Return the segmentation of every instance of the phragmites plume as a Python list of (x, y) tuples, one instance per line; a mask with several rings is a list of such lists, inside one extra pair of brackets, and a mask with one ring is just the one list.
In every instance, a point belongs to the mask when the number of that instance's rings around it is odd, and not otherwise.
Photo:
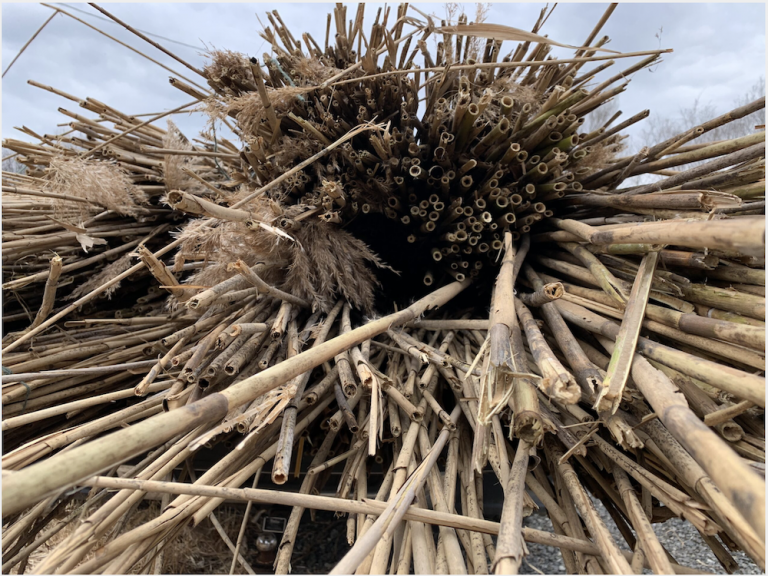
[[(137, 216), (143, 213), (143, 207), (149, 202), (146, 194), (134, 185), (128, 174), (115, 164), (65, 156), (54, 156), (50, 160), (45, 178), (44, 189), (59, 194), (88, 201), (79, 205), (79, 219), (81, 223), (102, 210), (109, 210), (124, 216)], [(64, 199), (54, 203), (57, 207), (56, 213), (72, 222), (73, 216), (71, 212), (72, 204)]]
[[(176, 153), (172, 155), (165, 155), (163, 159), (163, 176), (166, 190), (182, 189), (194, 194), (201, 194), (206, 190), (206, 186), (189, 173), (196, 169), (194, 156), (187, 156)], [(162, 140), (163, 148), (176, 151), (193, 151), (193, 146), (173, 122), (168, 120), (168, 129)], [(207, 171), (211, 169), (206, 167)], [(211, 175), (203, 174), (209, 177)]]

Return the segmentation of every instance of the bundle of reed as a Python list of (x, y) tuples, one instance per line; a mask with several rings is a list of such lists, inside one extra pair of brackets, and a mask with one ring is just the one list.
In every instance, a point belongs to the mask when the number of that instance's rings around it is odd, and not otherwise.
[[(2, 248), (5, 299), (3, 320), (12, 331), (18, 326), (24, 328), (32, 321), (42, 322), (51, 309), (40, 309), (52, 303), (44, 301), (46, 292), (73, 300), (130, 269), (138, 245), (159, 248), (169, 243), (174, 224), (184, 219), (159, 201), (168, 190), (183, 187), (192, 191), (221, 184), (235, 154), (214, 151), (219, 145), (226, 150), (232, 143), (202, 140), (194, 147), (171, 122), (167, 131), (91, 98), (81, 99), (31, 80), (30, 84), (76, 102), (87, 111), (97, 113), (92, 119), (59, 107), (59, 112), (76, 121), (69, 123), (70, 131), (60, 135), (39, 135), (24, 126), (18, 130), (37, 139), (39, 143), (8, 139), (3, 143), (27, 169), (25, 174), (3, 172), (3, 206), (4, 210)], [(141, 305), (161, 297), (160, 290), (147, 295), (150, 275), (144, 274), (144, 282), (136, 283), (142, 272), (130, 276), (134, 290), (127, 290), (116, 281), (102, 296), (130, 296)], [(91, 308), (91, 312), (111, 315), (120, 311)], [(153, 115), (152, 121), (167, 114)]]
[[(598, 54), (607, 37), (566, 62), (547, 57), (555, 42), (535, 33), (547, 17), (543, 11), (532, 33), (459, 19), (459, 26), (436, 27), (431, 17), (419, 20), (400, 7), (389, 29), (390, 12), (379, 10), (368, 39), (362, 29), (364, 6), (347, 29), (345, 9), (339, 6), (329, 18), (324, 50), (307, 34), (303, 45), (287, 30), (276, 11), (267, 15), (273, 25), (261, 33), (276, 55), (263, 54), (263, 61), (228, 51), (212, 51), (210, 64), (203, 71), (215, 95), (198, 95), (213, 118), (232, 119), (246, 146), (241, 155), (244, 176), (256, 190), (247, 189), (230, 203), (231, 212), (189, 199), (182, 190), (168, 197), (172, 206), (188, 213), (253, 224), (253, 213), (293, 238), (299, 247), (311, 239), (314, 223), (327, 223), (355, 231), (355, 235), (372, 245), (384, 233), (391, 243), (420, 256), (417, 263), (425, 286), (480, 276), (483, 267), (493, 263), (502, 247), (504, 230), (511, 230), (514, 240), (553, 212), (547, 205), (566, 193), (582, 191), (581, 179), (596, 172), (622, 146), (620, 134), (578, 134), (586, 115), (625, 89), (627, 83), (613, 84), (656, 62), (661, 52), (613, 54), (611, 58), (647, 56), (600, 86), (586, 89), (597, 70), (578, 74), (585, 62), (609, 59)], [(312, 283), (303, 272), (283, 281), (287, 289), (319, 303), (327, 310), (335, 293), (370, 311), (372, 302), (369, 277), (352, 286), (344, 278), (327, 287), (322, 274)], [(503, 59), (500, 50), (503, 40), (526, 40)], [(439, 36), (437, 55), (430, 54), (426, 41), (432, 35)], [(259, 200), (276, 200), (281, 206), (268, 211)], [(648, 115), (645, 111), (619, 127), (626, 127)], [(413, 67), (417, 54), (424, 59), (425, 67)], [(328, 42), (334, 20), (336, 45)], [(592, 42), (602, 23), (589, 35)], [(371, 259), (363, 252), (356, 260)]]
[[(4, 177), (2, 205), (6, 215), (3, 221), (2, 257), (5, 280), (2, 286), (4, 294), (3, 321), (7, 332), (38, 326), (54, 311), (54, 302), (59, 304), (78, 297), (92, 288), (112, 279), (131, 267), (132, 250), (142, 243), (156, 247), (167, 244), (174, 216), (169, 210), (157, 208), (146, 208), (146, 215), (125, 216), (110, 210), (102, 210), (91, 217), (82, 218), (79, 208), (73, 206), (74, 202), (63, 202), (25, 195), (37, 189), (21, 189), (21, 196), (8, 191), (12, 179)], [(131, 278), (132, 289), (115, 284), (101, 296), (111, 298), (114, 294), (125, 295), (131, 292), (138, 298), (148, 300), (149, 279), (136, 275)], [(85, 311), (95, 314), (114, 314), (114, 310), (91, 308)]]
[[(215, 119), (232, 118), (243, 149), (212, 139), (196, 157), (172, 127), (176, 143), (130, 151), (162, 184), (171, 213), (189, 217), (175, 241), (136, 246), (137, 263), (114, 278), (89, 285), (74, 303), (7, 342), (3, 352), (3, 571), (24, 570), (33, 551), (56, 541), (35, 571), (42, 573), (162, 573), (164, 552), (186, 526), (210, 519), (232, 555), (231, 572), (252, 570), (253, 546), (245, 537), (252, 503), (292, 507), (277, 553), (274, 573), (288, 573), (303, 511), (321, 509), (347, 515), (347, 539), (352, 547), (332, 573), (517, 573), (531, 542), (559, 548), (568, 573), (701, 573), (676, 561), (651, 526), (677, 516), (690, 522), (727, 572), (737, 568), (736, 551), (765, 568), (765, 292), (764, 132), (708, 145), (688, 144), (694, 137), (765, 107), (762, 99), (621, 159), (622, 130), (648, 113), (586, 135), (578, 132), (585, 116), (625, 88), (610, 86), (657, 60), (660, 52), (598, 55), (607, 38), (595, 39), (616, 5), (612, 5), (571, 60), (547, 58), (554, 41), (539, 35), (546, 11), (529, 33), (493, 24), (436, 23), (410, 5), (380, 12), (368, 36), (362, 31), (364, 4), (349, 23), (341, 5), (329, 17), (324, 49), (307, 33), (299, 43), (274, 10), (264, 35), (276, 55), (259, 62), (231, 52), (215, 52), (202, 74), (215, 93), (209, 97), (177, 79), (171, 83), (200, 100)], [(86, 308), (114, 284), (145, 271), (146, 292), (122, 297), (118, 313), (102, 314)], [(238, 534), (227, 534), (215, 516), (226, 501), (249, 502)], [(595, 74), (626, 55), (646, 58), (596, 87), (591, 82)], [(137, 525), (128, 523), (147, 494), (162, 494), (161, 510)], [(125, 156), (93, 156), (98, 144), (80, 152), (92, 162), (86, 170), (129, 161)], [(545, 509), (554, 531), (533, 530), (523, 522), (538, 506)], [(493, 483), (502, 486), (500, 522), (489, 521)], [(601, 501), (624, 542), (616, 540), (592, 501)], [(652, 173), (664, 177), (651, 185), (624, 185), (630, 177)], [(40, 298), (50, 312), (58, 294), (52, 280)], [(504, 40), (522, 42), (508, 57), (498, 59)], [(58, 169), (53, 159), (23, 186)], [(20, 144), (36, 168), (45, 155)], [(174, 156), (201, 163), (195, 170), (168, 160)], [(439, 34), (437, 55), (428, 52), (426, 39)], [(137, 203), (132, 222), (155, 209)], [(388, 290), (405, 292), (392, 312)], [(396, 285), (386, 278), (390, 267), (403, 274)], [(583, 73), (585, 62), (611, 60)], [(67, 268), (51, 262), (50, 279)], [(40, 259), (43, 241), (28, 253)], [(29, 201), (8, 196), (9, 207)], [(400, 256), (390, 245), (412, 247)], [(87, 236), (100, 238), (94, 222)]]

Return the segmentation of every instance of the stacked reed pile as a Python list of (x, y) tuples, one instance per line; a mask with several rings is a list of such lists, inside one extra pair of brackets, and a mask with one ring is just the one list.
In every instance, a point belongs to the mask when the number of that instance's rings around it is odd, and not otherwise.
[[(183, 217), (160, 202), (162, 195), (174, 188), (200, 188), (223, 179), (218, 170), (237, 158), (235, 146), (227, 141), (200, 141), (194, 146), (172, 124), (165, 130), (90, 98), (81, 99), (31, 80), (30, 84), (75, 102), (98, 117), (90, 118), (60, 107), (59, 112), (73, 120), (64, 134), (40, 136), (25, 126), (18, 130), (40, 140), (39, 144), (9, 138), (3, 142), (27, 168), (26, 174), (3, 173), (2, 206), (4, 211), (2, 249), (4, 280), (2, 287), (8, 297), (4, 302), (3, 319), (7, 329), (26, 328), (41, 305), (47, 281), (60, 300), (75, 299), (131, 269), (131, 251), (141, 244), (158, 249), (171, 242), (170, 232)], [(119, 280), (110, 285), (101, 297), (133, 293), (132, 300), (138, 299), (138, 306), (120, 311), (126, 317), (149, 312), (157, 306), (147, 307), (149, 300), (160, 306), (161, 291), (152, 287), (148, 295), (149, 274), (134, 270), (130, 277), (134, 290), (121, 289)], [(115, 311), (92, 306), (85, 309), (98, 317)], [(51, 260), (54, 253), (60, 257), (55, 266)], [(230, 152), (213, 152), (218, 146)]]
[[(343, 6), (330, 15), (324, 48), (306, 34), (301, 45), (273, 11), (264, 34), (276, 56), (260, 63), (230, 52), (215, 52), (202, 74), (216, 94), (208, 96), (176, 78), (172, 83), (202, 102), (213, 118), (232, 119), (243, 150), (213, 137), (196, 150), (174, 130), (153, 143), (122, 140), (116, 166), (97, 156), (119, 132), (65, 153), (53, 142), (13, 144), (40, 173), (14, 185), (64, 205), (55, 221), (86, 230), (71, 234), (99, 238), (98, 222), (63, 220), (80, 203), (57, 163), (79, 153), (86, 172), (107, 166), (132, 179), (125, 191), (163, 192), (174, 214), (191, 215), (176, 239), (157, 249), (138, 244), (139, 263), (90, 287), (72, 304), (45, 321), (55, 301), (56, 281), (46, 282), (37, 326), (7, 338), (3, 358), (3, 465), (4, 571), (25, 566), (29, 555), (64, 528), (71, 530), (35, 569), (46, 573), (162, 571), (163, 550), (187, 524), (211, 519), (233, 555), (232, 570), (249, 567), (244, 520), (239, 534), (225, 534), (215, 511), (226, 499), (293, 506), (274, 569), (287, 572), (303, 510), (324, 509), (347, 514), (351, 549), (334, 573), (517, 572), (529, 541), (559, 547), (569, 573), (697, 572), (671, 559), (651, 524), (681, 516), (696, 528), (727, 571), (737, 566), (731, 552), (740, 550), (765, 567), (764, 423), (765, 389), (764, 133), (706, 145), (688, 143), (699, 135), (764, 107), (763, 99), (621, 159), (621, 130), (648, 114), (585, 135), (578, 131), (586, 115), (626, 88), (625, 77), (657, 61), (659, 52), (633, 54), (644, 59), (595, 87), (593, 76), (627, 54), (597, 55), (608, 38), (596, 39), (613, 5), (570, 60), (547, 59), (553, 41), (536, 34), (548, 16), (543, 11), (532, 33), (486, 24), (436, 25), (400, 6), (392, 24), (385, 11), (365, 36), (362, 5), (349, 27)], [(125, 294), (113, 319), (82, 309), (117, 283), (145, 270), (152, 284), (139, 298)], [(391, 314), (377, 316), (377, 283), (388, 273), (371, 267), (402, 269), (407, 302)], [(484, 519), (483, 474), (493, 475), (505, 490), (500, 524)], [(159, 210), (151, 201), (99, 208), (128, 226)], [(160, 515), (127, 530), (125, 525), (148, 492), (164, 493)], [(537, 506), (530, 494), (546, 507), (554, 533), (523, 528), (523, 518)], [(602, 501), (626, 542), (616, 543), (588, 496)], [(269, 468), (273, 485), (286, 485), (292, 474), (301, 480), (300, 492), (255, 488)], [(72, 240), (68, 237), (35, 244), (36, 265)], [(195, 458), (213, 446), (224, 453), (197, 478)], [(651, 173), (664, 176), (654, 184), (621, 187), (630, 176)], [(510, 55), (500, 59), (502, 40), (522, 41)], [(434, 33), (441, 38), (434, 56), (425, 42)], [(417, 301), (426, 284), (441, 286)], [(404, 257), (387, 246), (412, 247)], [(135, 120), (116, 129), (138, 131)], [(55, 257), (48, 278), (59, 276)]]

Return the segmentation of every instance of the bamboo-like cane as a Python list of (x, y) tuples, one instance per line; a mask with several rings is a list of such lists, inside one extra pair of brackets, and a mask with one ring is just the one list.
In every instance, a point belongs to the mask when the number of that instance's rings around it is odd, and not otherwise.
[[(298, 407), (296, 402), (290, 402), (283, 413), (280, 435), (278, 440), (277, 453), (274, 462), (272, 473), (272, 481), (276, 484), (284, 484), (288, 478), (288, 471), (290, 466)], [(286, 361), (298, 354), (298, 329), (295, 319), (290, 321), (288, 331)], [(303, 388), (301, 384), (306, 382), (302, 376), (297, 376), (287, 388), (293, 390), (292, 401), (303, 394)]]
[(620, 283), (608, 269), (593, 255), (582, 246), (574, 243), (561, 243), (560, 245), (578, 258), (590, 272), (603, 290), (621, 305), (626, 305), (627, 298)]
[(3, 78), (16, 61), (26, 49), (38, 35), (47, 25), (59, 12), (59, 10), (55, 10), (45, 21), (33, 34), (29, 39), (22, 47), (6, 68), (2, 74)]
[(631, 243), (635, 242), (659, 244), (670, 244), (696, 248), (716, 249), (741, 252), (750, 256), (761, 256), (765, 251), (765, 223), (763, 218), (747, 216), (736, 221), (690, 222), (664, 222), (643, 224), (629, 228), (595, 233), (590, 239), (595, 244)]
[[(161, 443), (183, 430), (201, 423), (222, 418), (231, 408), (252, 400), (292, 378), (311, 369), (353, 345), (394, 326), (413, 320), (426, 310), (442, 305), (469, 285), (469, 281), (448, 285), (399, 312), (379, 319), (296, 356), (293, 362), (280, 364), (244, 380), (221, 393), (214, 393), (185, 408), (155, 418), (90, 443), (67, 454), (66, 461), (55, 457), (20, 471), (5, 481), (3, 510), (6, 515), (22, 509), (48, 492), (60, 489), (93, 471), (101, 470)], [(35, 482), (33, 490), (23, 478), (27, 476), (46, 480)], [(101, 450), (101, 443), (110, 446), (110, 451)]]
[(597, 411), (609, 411), (614, 414), (618, 409), (629, 374), (632, 359), (637, 343), (651, 285), (658, 258), (658, 252), (651, 252), (644, 256), (634, 285), (630, 295), (620, 329), (616, 339), (616, 348), (607, 369), (607, 373), (598, 394), (595, 406)]
[(245, 210), (236, 209), (223, 207), (204, 199), (179, 190), (173, 190), (168, 195), (168, 204), (173, 208), (190, 214), (199, 215), (226, 220), (238, 222), (247, 222), (250, 218), (250, 214)]
[[(423, 461), (410, 481), (404, 485), (398, 492), (398, 497), (391, 500), (380, 517), (362, 538), (358, 540), (350, 552), (339, 562), (331, 573), (341, 574), (348, 573), (362, 561), (374, 547), (384, 533), (390, 534), (402, 518), (406, 509), (405, 504), (409, 504), (427, 476), (448, 438), (448, 430), (446, 427), (442, 432), (430, 451), (428, 458)], [(451, 419), (455, 422), (461, 412), (458, 406), (451, 413)]]
[[(22, 343), (28, 340), (71, 312), (94, 298), (112, 286), (144, 267), (144, 263), (142, 262), (130, 268), (126, 271), (93, 290), (64, 309), (25, 334), (2, 350), (4, 355), (16, 348)], [(156, 258), (171, 251), (179, 245), (182, 241), (178, 240), (171, 243), (155, 253)]]
[(271, 286), (262, 280), (251, 267), (247, 266), (241, 259), (232, 265), (232, 269), (237, 271), (253, 285), (262, 291), (274, 297), (297, 306), (306, 308), (310, 307), (310, 303), (300, 298), (287, 293)]
[[(719, 519), (730, 535), (743, 545), (750, 556), (760, 565), (765, 565), (765, 546), (743, 517), (714, 485), (704, 471), (683, 448), (664, 426), (656, 420), (649, 420), (643, 425), (643, 429), (654, 439), (662, 451), (681, 472), (684, 482), (695, 489), (710, 506), (718, 512)], [(640, 415), (648, 412), (639, 410)]]
[(265, 108), (269, 121), (272, 126), (272, 139), (274, 140), (280, 137), (281, 135), (280, 123), (275, 113), (265, 87), (262, 70), (258, 62), (255, 58), (251, 58), (251, 67), (258, 91)]
[(516, 574), (527, 551), (523, 541), (522, 534), (523, 511), (522, 509), (523, 499), (530, 447), (522, 438), (515, 452), (515, 456), (509, 476), (501, 522), (502, 528), (499, 534), (493, 569), (495, 574)]
[(110, 18), (150, 44), (167, 55), (176, 60), (191, 70), (203, 77), (206, 77), (204, 73), (173, 54), (126, 23), (122, 21), (94, 3), (90, 3), (90, 5), (106, 16)]
[[(745, 495), (745, 499), (732, 498), (733, 504), (762, 538), (765, 531), (765, 520), (764, 516), (765, 500), (764, 482), (744, 464), (742, 460), (737, 456), (689, 410), (686, 404), (674, 392), (674, 387), (664, 374), (652, 368), (642, 356), (635, 355), (632, 372), (634, 381), (665, 425), (681, 444), (688, 447), (690, 453), (726, 495), (738, 493)], [(603, 339), (601, 343), (612, 348), (609, 340)]]
[[(18, 416), (11, 418), (5, 417), (2, 423), (2, 431), (19, 427), (57, 415), (70, 413), (72, 411), (107, 403), (130, 397), (135, 394), (132, 389), (104, 394), (51, 407), (46, 409), (38, 410), (30, 414)], [(156, 392), (166, 390), (170, 387), (170, 383), (166, 381), (149, 385), (146, 389), (146, 393)]]
[[(510, 343), (513, 326), (518, 326), (514, 306), (513, 286), (514, 282), (513, 271), (515, 264), (515, 257), (510, 233), (505, 236), (505, 256), (500, 269), (494, 293), (490, 321), (488, 366), (484, 367), (481, 379), (480, 405), (478, 418), (480, 422), (486, 425), (490, 423), (490, 419), (510, 401), (516, 386), (531, 388), (529, 382), (520, 380), (515, 381), (515, 377), (519, 377), (528, 371), (517, 370)], [(522, 420), (518, 421), (518, 426), (526, 426), (525, 402), (520, 406)]]
[(630, 567), (619, 550), (615, 542), (596, 512), (592, 503), (578, 480), (574, 470), (568, 463), (560, 463), (560, 458), (563, 454), (558, 446), (547, 438), (544, 446), (551, 452), (553, 459), (557, 461), (557, 468), (575, 504), (601, 551), (602, 558), (607, 564), (612, 572), (627, 574), (631, 573)]
[[(310, 376), (310, 370), (294, 378), (289, 385), (295, 387), (295, 393), (283, 413), (283, 419), (278, 444), (278, 448), (272, 474), (272, 481), (278, 484), (283, 484), (287, 479), (291, 458), (299, 400), (303, 395), (305, 387)], [(324, 321), (320, 330), (316, 336), (313, 348), (322, 344), (325, 340), (343, 306), (343, 302), (339, 301), (329, 313)], [(295, 320), (290, 322), (289, 337), (289, 346), (288, 355), (290, 359), (298, 353), (298, 334)]]
[(523, 293), (519, 295), (519, 299), (524, 305), (534, 307), (539, 307), (548, 302), (551, 302), (561, 297), (564, 293), (564, 289), (562, 284), (558, 282), (556, 283), (547, 284), (531, 293)]
[(520, 300), (516, 299), (516, 310), (522, 322), (531, 352), (538, 367), (543, 377), (539, 385), (541, 390), (548, 396), (567, 404), (577, 403), (581, 397), (581, 391), (573, 376), (563, 367), (546, 342), (530, 312)]
[[(546, 321), (567, 361), (573, 370), (578, 383), (584, 392), (593, 393), (602, 381), (602, 377), (597, 369), (589, 360), (567, 327), (554, 302), (541, 305), (541, 309)], [(526, 264), (523, 269), (536, 290), (542, 288), (544, 284), (534, 270)]]
[[(658, 344), (642, 337), (638, 339), (637, 351), (651, 359), (659, 362), (735, 394), (759, 405), (765, 401), (762, 393), (765, 379), (717, 363), (687, 354), (681, 351)], [(616, 324), (606, 320), (582, 307), (561, 300), (554, 303), (567, 319), (583, 327), (597, 331), (608, 337), (615, 338), (618, 333), (619, 328)], [(597, 329), (600, 324), (603, 329)]]
[[(680, 330), (686, 333), (700, 336), (705, 338), (721, 340), (759, 350), (764, 349), (765, 332), (753, 326), (748, 326), (687, 313), (683, 313), (649, 303), (646, 308), (646, 316), (652, 321), (661, 323)], [(602, 293), (564, 282), (563, 284), (569, 295), (574, 295), (609, 306), (615, 306), (615, 302)], [(541, 278), (548, 279), (555, 279), (543, 273)]]
[(178, 280), (170, 272), (162, 262), (143, 245), (140, 244), (137, 250), (138, 256), (162, 287), (166, 289), (174, 295), (180, 302), (184, 302), (191, 296), (190, 289), (180, 286)]
[[(462, 489), (461, 506), (466, 515), (473, 517), (481, 517), (475, 481), (476, 476), (470, 461), (471, 455), (469, 442), (463, 441), (461, 454), (463, 462), (459, 475)], [(463, 539), (468, 561), (471, 561), (473, 573), (488, 574), (488, 564), (485, 553), (482, 536), (471, 531)]]
[(765, 143), (761, 142), (739, 151), (724, 155), (716, 160), (704, 164), (680, 173), (657, 183), (630, 189), (627, 193), (633, 195), (668, 189), (698, 177), (701, 175), (705, 175), (720, 169), (751, 160), (765, 154)]
[(706, 414), (704, 418), (704, 423), (708, 426), (713, 427), (726, 422), (731, 419), (745, 412), (754, 406), (754, 404), (748, 401), (744, 401), (727, 407), (717, 411)]
[[(466, 566), (463, 558), (458, 540), (454, 530), (447, 527), (441, 527), (440, 532), (440, 538), (444, 548), (444, 552), (447, 566), (451, 573), (462, 574), (467, 574)], [(428, 485), (430, 489), (430, 494), (433, 499), (433, 506), (436, 511), (446, 513), (451, 513), (444, 498), (443, 487), (441, 483), (436, 469), (432, 468), (428, 480)], [(419, 444), (422, 455), (429, 454), (431, 447), (428, 439), (426, 430), (419, 428)], [(449, 420), (455, 426), (454, 420)]]
[(640, 503), (634, 490), (631, 485), (625, 472), (618, 467), (614, 467), (613, 473), (617, 483), (617, 487), (632, 518), (634, 527), (643, 546), (644, 553), (654, 572), (660, 574), (672, 572), (672, 568), (664, 550), (661, 546)]
[(27, 331), (33, 330), (44, 321), (53, 309), (58, 282), (63, 268), (62, 260), (60, 256), (56, 255), (51, 259), (50, 266), (50, 271), (45, 286), (42, 303), (32, 323)]

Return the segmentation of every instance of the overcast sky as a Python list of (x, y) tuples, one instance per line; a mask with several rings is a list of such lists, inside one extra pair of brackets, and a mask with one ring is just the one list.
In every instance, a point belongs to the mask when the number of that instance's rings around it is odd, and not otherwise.
[[(765, 4), (620, 4), (602, 31), (612, 39), (608, 47), (621, 52), (674, 48), (655, 69), (638, 72), (619, 100), (624, 119), (648, 107), (654, 116), (672, 117), (699, 97), (700, 104), (713, 106), (718, 113), (725, 112), (765, 74)], [(75, 103), (27, 84), (29, 78), (81, 98), (90, 96), (129, 114), (160, 112), (186, 103), (191, 99), (168, 83), (169, 72), (66, 16), (59, 13), (27, 49), (2, 81), (2, 137), (29, 139), (12, 127), (24, 125), (39, 133), (51, 134), (65, 130), (55, 125), (72, 121), (56, 111), (60, 106), (74, 112), (88, 114)], [(134, 27), (166, 38), (152, 38), (199, 69), (205, 64), (204, 46), (226, 48), (259, 57), (270, 48), (259, 35), (258, 15), (266, 24), (265, 11), (276, 8), (295, 37), (307, 30), (321, 45), (324, 39), (326, 15), (334, 5), (317, 3), (219, 4), (119, 4), (105, 4), (105, 8)], [(3, 71), (52, 10), (33, 3), (2, 3), (2, 61)], [(541, 32), (559, 42), (580, 46), (605, 10), (606, 4), (560, 3)], [(203, 85), (198, 75), (109, 20), (85, 4), (70, 5), (91, 15), (75, 11), (59, 6)], [(530, 30), (544, 3), (493, 3), (487, 21)], [(203, 123), (199, 115), (173, 117), (188, 136), (196, 136)], [(420, 10), (445, 17), (444, 3), (418, 3)], [(366, 31), (382, 3), (366, 6)], [(637, 60), (619, 60), (609, 70), (613, 75)], [(573, 51), (555, 48), (554, 55), (570, 58)], [(348, 4), (348, 18), (354, 17), (357, 4)], [(464, 4), (471, 21), (476, 6)], [(505, 42), (503, 53), (510, 51), (514, 44)]]

